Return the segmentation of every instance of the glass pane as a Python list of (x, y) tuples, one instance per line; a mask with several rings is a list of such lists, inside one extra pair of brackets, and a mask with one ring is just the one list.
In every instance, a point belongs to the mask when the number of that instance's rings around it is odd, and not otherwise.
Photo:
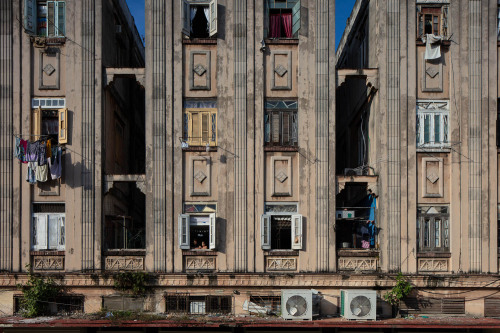
[(424, 225), (424, 230), (423, 234), (424, 242), (424, 247), (429, 247), (430, 241), (430, 222), (429, 220), (425, 220)]
[(424, 143), (429, 143), (431, 140), (430, 135), (431, 117), (431, 116), (427, 114), (425, 115), (424, 116)]
[(427, 34), (432, 34), (432, 15), (425, 15), (424, 18), (424, 25), (425, 29), (424, 33)]
[(444, 246), (445, 248), (449, 248), (449, 222), (448, 220), (444, 220), (443, 225), (443, 240)]
[(216, 114), (212, 114), (211, 117), (212, 135), (211, 141), (216, 142), (216, 130), (217, 132), (216, 123)]
[(48, 36), (54, 36), (55, 34), (55, 7), (53, 2), (49, 2), (48, 5), (48, 14), (47, 18), (48, 22)]
[(417, 219), (417, 236), (416, 234), (417, 240), (417, 248), (419, 249), (421, 248), (420, 239), (420, 219)]
[(441, 141), (440, 129), (441, 129), (440, 119), (440, 115), (434, 115), (434, 143), (440, 143)]
[(49, 215), (48, 220), (48, 228), (49, 238), (48, 236), (49, 241), (48, 248), (51, 249), (57, 249), (58, 243), (59, 243), (58, 236), (58, 218), (57, 216)]
[(267, 113), (266, 113), (264, 121), (265, 121), (264, 128), (265, 126), (265, 142), (268, 143), (271, 141), (270, 138), (271, 133), (270, 120), (270, 115)]
[(439, 20), (438, 16), (433, 16), (433, 31), (435, 35), (439, 35)]
[(182, 227), (181, 225), (182, 231), (182, 243), (185, 244), (187, 243), (187, 225), (186, 220), (182, 219)]
[(441, 247), (441, 220), (436, 219), (434, 223), (435, 224), (434, 237), (435, 239), (434, 246), (437, 248)]
[(57, 21), (58, 25), (57, 26), (58, 32), (57, 30), (57, 35), (60, 36), (64, 36), (65, 34), (65, 3), (63, 2), (58, 2)]
[(442, 142), (445, 143), (449, 142), (448, 137), (448, 115), (444, 114), (442, 115), (443, 123), (443, 138)]
[(420, 139), (421, 141), (420, 130), (420, 125), (421, 127), (420, 120), (420, 115), (417, 115), (416, 122), (416, 131), (417, 141), (416, 139), (417, 145), (421, 144)]
[(60, 226), (59, 224), (60, 230), (59, 245), (65, 245), (65, 217), (60, 217), (59, 220)]

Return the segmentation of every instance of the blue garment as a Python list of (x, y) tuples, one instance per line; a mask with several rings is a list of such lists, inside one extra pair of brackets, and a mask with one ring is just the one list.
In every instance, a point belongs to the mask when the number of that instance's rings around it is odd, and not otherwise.
[(370, 245), (371, 247), (375, 246), (375, 238), (376, 228), (375, 223), (368, 223), (369, 237)]
[(37, 182), (36, 178), (36, 174), (37, 162), (29, 162), (28, 164), (28, 168), (26, 180), (27, 181), (31, 184), (36, 184)]
[(368, 220), (374, 221), (375, 223), (375, 217), (376, 201), (376, 197), (371, 195), (370, 196), (370, 212)]

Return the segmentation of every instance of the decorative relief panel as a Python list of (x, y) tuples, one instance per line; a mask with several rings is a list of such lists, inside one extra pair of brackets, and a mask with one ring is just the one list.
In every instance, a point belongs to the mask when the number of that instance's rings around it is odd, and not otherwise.
[(190, 61), (189, 72), (190, 82), (189, 84), (190, 90), (211, 90), (211, 51), (190, 51)]
[(60, 179), (55, 179), (57, 180), (52, 180), (45, 182), (39, 182), (37, 183), (38, 189), (38, 195), (41, 196), (59, 196), (60, 194)]
[(267, 257), (266, 260), (266, 271), (296, 271), (297, 269), (297, 258), (295, 257)]
[(53, 48), (47, 48), (47, 49), (39, 51), (39, 89), (42, 90), (56, 90), (60, 89), (60, 53), (59, 49)]
[(34, 256), (33, 259), (33, 269), (37, 271), (50, 270), (64, 270), (64, 256)]
[(378, 259), (373, 257), (342, 257), (338, 259), (338, 270), (346, 270), (367, 271), (372, 271), (377, 270), (378, 266)]
[(204, 256), (185, 256), (185, 269), (188, 270), (215, 270), (216, 268), (216, 257)]
[(190, 190), (189, 192), (191, 196), (211, 196), (211, 160), (210, 156), (194, 156), (190, 158), (190, 167), (189, 171), (190, 179)]
[(105, 259), (105, 269), (108, 270), (144, 270), (144, 257), (132, 256), (107, 256)]
[(292, 66), (292, 51), (275, 51), (271, 53), (272, 68), (271, 89), (274, 90), (292, 90), (292, 76), (291, 72)]
[(422, 55), (422, 74), (421, 72), (422, 80), (422, 92), (443, 92), (443, 62), (444, 56), (439, 59), (431, 60), (425, 60)]
[(443, 159), (436, 157), (426, 157), (422, 159), (422, 197), (429, 197), (442, 198), (444, 195), (444, 176)]
[(272, 156), (271, 159), (271, 174), (273, 178), (272, 181), (272, 196), (292, 196), (292, 161), (291, 157), (287, 156)]
[(448, 272), (448, 263), (450, 261), (446, 258), (419, 258), (418, 261), (418, 271), (421, 272)]

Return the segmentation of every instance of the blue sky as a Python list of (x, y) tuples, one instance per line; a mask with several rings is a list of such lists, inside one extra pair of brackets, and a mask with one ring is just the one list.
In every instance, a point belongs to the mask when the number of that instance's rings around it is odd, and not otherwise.
[[(356, 0), (336, 0), (336, 49), (345, 28), (347, 19), (349, 16)], [(127, 0), (127, 3), (131, 12), (134, 17), (136, 25), (140, 35), (143, 36), (145, 35), (145, 0)]]

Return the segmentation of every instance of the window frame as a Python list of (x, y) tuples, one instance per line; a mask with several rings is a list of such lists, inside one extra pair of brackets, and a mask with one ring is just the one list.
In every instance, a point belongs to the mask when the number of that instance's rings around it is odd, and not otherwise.
[[(264, 34), (265, 38), (276, 40), (287, 39), (298, 39), (301, 26), (301, 0), (285, 0), (281, 1), (271, 0), (265, 0), (264, 5), (265, 3)], [(270, 31), (271, 10), (280, 10), (280, 15), (282, 9), (290, 10), (292, 15), (291, 27), (292, 37), (269, 37)], [(278, 5), (275, 3), (277, 2), (281, 3)], [(282, 5), (284, 2), (284, 6)]]
[[(426, 4), (424, 5), (417, 5), (417, 14), (416, 29), (417, 39), (421, 39), (425, 34), (425, 15), (432, 15), (432, 34), (440, 36), (449, 36), (449, 4)], [(437, 34), (434, 25), (434, 18), (437, 18)]]
[[(31, 222), (31, 249), (35, 251), (65, 251), (65, 228), (66, 224), (65, 217), (65, 213), (56, 212), (52, 213), (48, 212), (42, 213), (32, 213)], [(56, 218), (58, 224), (56, 227), (57, 233), (56, 237), (57, 239), (57, 243), (55, 246), (50, 243), (51, 236), (50, 217)], [(45, 216), (45, 225), (44, 230), (46, 235), (45, 238), (45, 244), (38, 244), (40, 228), (39, 227), (39, 219)]]
[[(424, 206), (427, 207), (438, 207), (441, 209), (446, 208), (447, 213), (440, 212), (436, 213), (421, 213), (420, 210), (417, 214), (417, 223), (416, 227), (417, 241), (417, 248), (419, 253), (450, 253), (450, 232), (451, 226), (448, 206)], [(437, 221), (441, 221), (439, 228), (439, 247), (436, 243), (436, 229)], [(425, 222), (428, 222), (428, 231), (426, 233)], [(426, 244), (425, 238), (428, 239)]]
[[(303, 247), (303, 217), (301, 214), (291, 213), (268, 213), (261, 215), (261, 226), (260, 230), (261, 234), (261, 248), (264, 250), (276, 251), (297, 250), (301, 250)], [(272, 226), (272, 216), (290, 216), (291, 220), (291, 249), (272, 249), (272, 238), (273, 236), (271, 232)]]
[[(416, 121), (416, 140), (417, 148), (446, 148), (450, 146), (450, 116), (449, 101), (445, 100), (417, 100)], [(429, 122), (428, 133), (429, 141), (426, 143), (426, 130), (425, 132), (426, 117), (429, 117)], [(436, 117), (439, 117), (439, 128), (436, 130)], [(436, 132), (439, 136), (439, 138), (436, 142)]]
[[(217, 239), (216, 234), (216, 213), (203, 214), (205, 213), (191, 213), (189, 214), (180, 214), (178, 218), (178, 234), (179, 248), (183, 250), (201, 251), (214, 250), (216, 249), (216, 243)], [(207, 244), (208, 249), (192, 249), (191, 246), (190, 231), (192, 223), (191, 222), (191, 216), (208, 216), (209, 220), (208, 224), (209, 232), (209, 244)]]
[[(43, 37), (65, 37), (66, 33), (66, 0), (24, 0), (24, 28), (27, 33), (31, 35)], [(38, 26), (39, 22), (39, 16), (38, 7), (45, 5), (47, 11), (45, 32), (41, 33)], [(50, 26), (49, 17), (49, 7), (52, 3), (53, 7), (54, 22)], [(60, 23), (61, 14), (64, 22)], [(53, 28), (53, 33), (50, 33), (51, 27)], [(63, 13), (59, 14), (62, 9)]]
[[(143, 229), (144, 231), (143, 236), (143, 240), (144, 246), (139, 248), (127, 247), (129, 238), (127, 232), (129, 228), (132, 234), (133, 230), (137, 233), (140, 228), (134, 228), (134, 220), (131, 216), (119, 215), (109, 215), (105, 217), (104, 230), (104, 242), (105, 250), (108, 251), (125, 250), (129, 251), (140, 250), (145, 250), (146, 246), (145, 231), (145, 223)], [(113, 228), (113, 233), (117, 231), (123, 234), (122, 240), (123, 244), (121, 247), (108, 247), (107, 236), (107, 229), (108, 221), (112, 223), (119, 220), (119, 217), (123, 219), (124, 223), (122, 223), (120, 227)], [(126, 223), (129, 222), (129, 225)], [(114, 242), (116, 243), (116, 239)]]
[[(299, 126), (298, 113), (298, 109), (287, 109), (275, 108), (277, 109), (266, 108), (264, 116), (264, 145), (270, 147), (298, 147), (298, 132)], [(289, 118), (288, 133), (288, 144), (284, 143), (284, 116), (286, 113)], [(274, 124), (273, 117), (277, 113), (279, 118), (278, 142), (275, 141), (274, 135), (275, 131), (273, 125)], [(267, 126), (269, 126), (269, 131), (266, 130)], [(294, 135), (294, 127), (295, 129), (295, 138)]]
[[(208, 145), (212, 147), (217, 147), (217, 108), (185, 108), (183, 115), (183, 141), (187, 143), (190, 146), (203, 146)], [(201, 112), (199, 131), (199, 133), (193, 133), (193, 114)], [(204, 114), (208, 115), (208, 126), (207, 133), (208, 140), (204, 140), (203, 133), (204, 132), (203, 125), (203, 116)]]
[(217, 37), (217, 28), (218, 20), (217, 18), (218, 14), (217, 10), (218, 0), (181, 0), (180, 9), (181, 7), (182, 33), (187, 37), (191, 38), (191, 29), (192, 25), (191, 18), (191, 5), (200, 6), (208, 6), (209, 12), (210, 17), (208, 18), (209, 34), (207, 38), (213, 39)]

